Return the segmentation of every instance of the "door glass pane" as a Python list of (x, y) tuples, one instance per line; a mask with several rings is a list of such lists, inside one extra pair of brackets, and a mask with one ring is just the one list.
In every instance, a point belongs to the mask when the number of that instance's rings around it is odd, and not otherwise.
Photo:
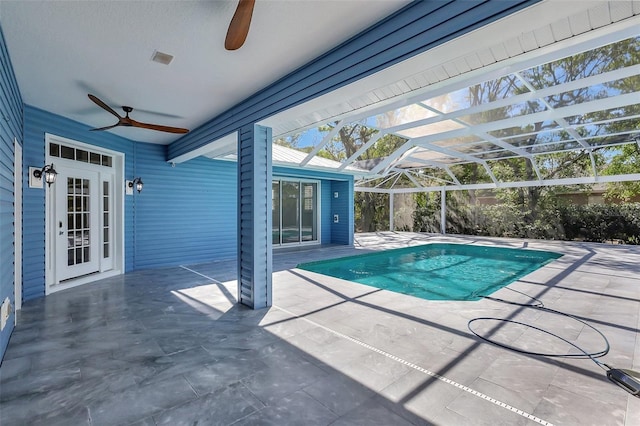
[(67, 229), (68, 251), (67, 262), (69, 266), (85, 263), (90, 261), (90, 252), (89, 248), (91, 243), (89, 235), (89, 198), (90, 194), (89, 189), (89, 180), (85, 179), (81, 179), (67, 178)]
[(277, 180), (272, 183), (272, 244), (276, 245), (280, 244), (280, 184)]
[(282, 243), (300, 242), (300, 214), (299, 210), (300, 204), (300, 186), (298, 182), (292, 182), (282, 181), (282, 198), (281, 202), (282, 206)]
[(59, 157), (59, 152), (60, 146), (57, 144), (50, 143), (50, 152), (49, 150), (50, 156), (56, 157)]
[(67, 159), (71, 159), (71, 160), (75, 159), (75, 149), (66, 146), (62, 146), (61, 149), (61, 157)]
[(313, 183), (303, 183), (302, 190), (302, 198), (301, 202), (302, 214), (302, 241), (313, 241), (317, 240), (316, 217), (316, 188), (317, 184)]
[(76, 149), (76, 160), (79, 161), (84, 162), (88, 162), (89, 160), (89, 154), (87, 151), (78, 149), (77, 151)]
[(103, 224), (103, 258), (110, 258), (110, 239), (109, 237), (110, 233), (109, 212), (110, 206), (109, 183), (108, 181), (103, 181)]

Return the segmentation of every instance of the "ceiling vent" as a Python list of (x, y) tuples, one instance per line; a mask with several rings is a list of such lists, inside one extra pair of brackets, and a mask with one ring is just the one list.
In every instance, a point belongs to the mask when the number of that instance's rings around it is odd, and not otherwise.
[(152, 57), (152, 61), (156, 62), (161, 64), (168, 65), (170, 64), (174, 57), (173, 56), (163, 52), (155, 51)]

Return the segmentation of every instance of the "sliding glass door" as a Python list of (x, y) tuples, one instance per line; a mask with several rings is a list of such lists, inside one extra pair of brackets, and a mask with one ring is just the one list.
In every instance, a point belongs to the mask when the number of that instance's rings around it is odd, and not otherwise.
[(280, 231), (282, 244), (295, 243), (300, 241), (300, 182), (291, 182), (283, 181), (281, 184), (281, 219), (282, 217)]
[(301, 241), (306, 242), (313, 241), (317, 241), (317, 183), (309, 183), (303, 182), (301, 185)]
[(295, 180), (274, 180), (272, 184), (272, 218), (273, 224), (272, 239), (273, 245), (309, 243), (318, 242), (318, 183)]
[(280, 213), (281, 209), (280, 202), (280, 181), (273, 181), (272, 186), (272, 243), (274, 246), (280, 244), (280, 219), (281, 215)]

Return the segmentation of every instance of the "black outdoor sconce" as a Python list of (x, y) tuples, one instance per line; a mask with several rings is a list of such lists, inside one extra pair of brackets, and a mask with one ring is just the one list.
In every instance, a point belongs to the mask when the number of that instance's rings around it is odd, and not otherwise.
[(57, 173), (52, 163), (51, 165), (46, 165), (40, 169), (33, 170), (33, 176), (37, 179), (41, 179), (46, 182), (49, 187), (56, 181)]
[(130, 181), (128, 183), (129, 188), (134, 188), (136, 189), (138, 193), (140, 193), (142, 189), (144, 184), (140, 177), (137, 177)]

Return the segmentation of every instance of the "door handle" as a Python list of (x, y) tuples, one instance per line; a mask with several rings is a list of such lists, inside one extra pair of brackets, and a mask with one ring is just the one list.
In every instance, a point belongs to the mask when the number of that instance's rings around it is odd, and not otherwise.
[[(59, 221), (59, 228), (62, 228), (63, 226), (63, 225), (62, 221)], [(63, 230), (59, 230), (59, 235), (63, 235), (64, 233), (64, 231)]]

